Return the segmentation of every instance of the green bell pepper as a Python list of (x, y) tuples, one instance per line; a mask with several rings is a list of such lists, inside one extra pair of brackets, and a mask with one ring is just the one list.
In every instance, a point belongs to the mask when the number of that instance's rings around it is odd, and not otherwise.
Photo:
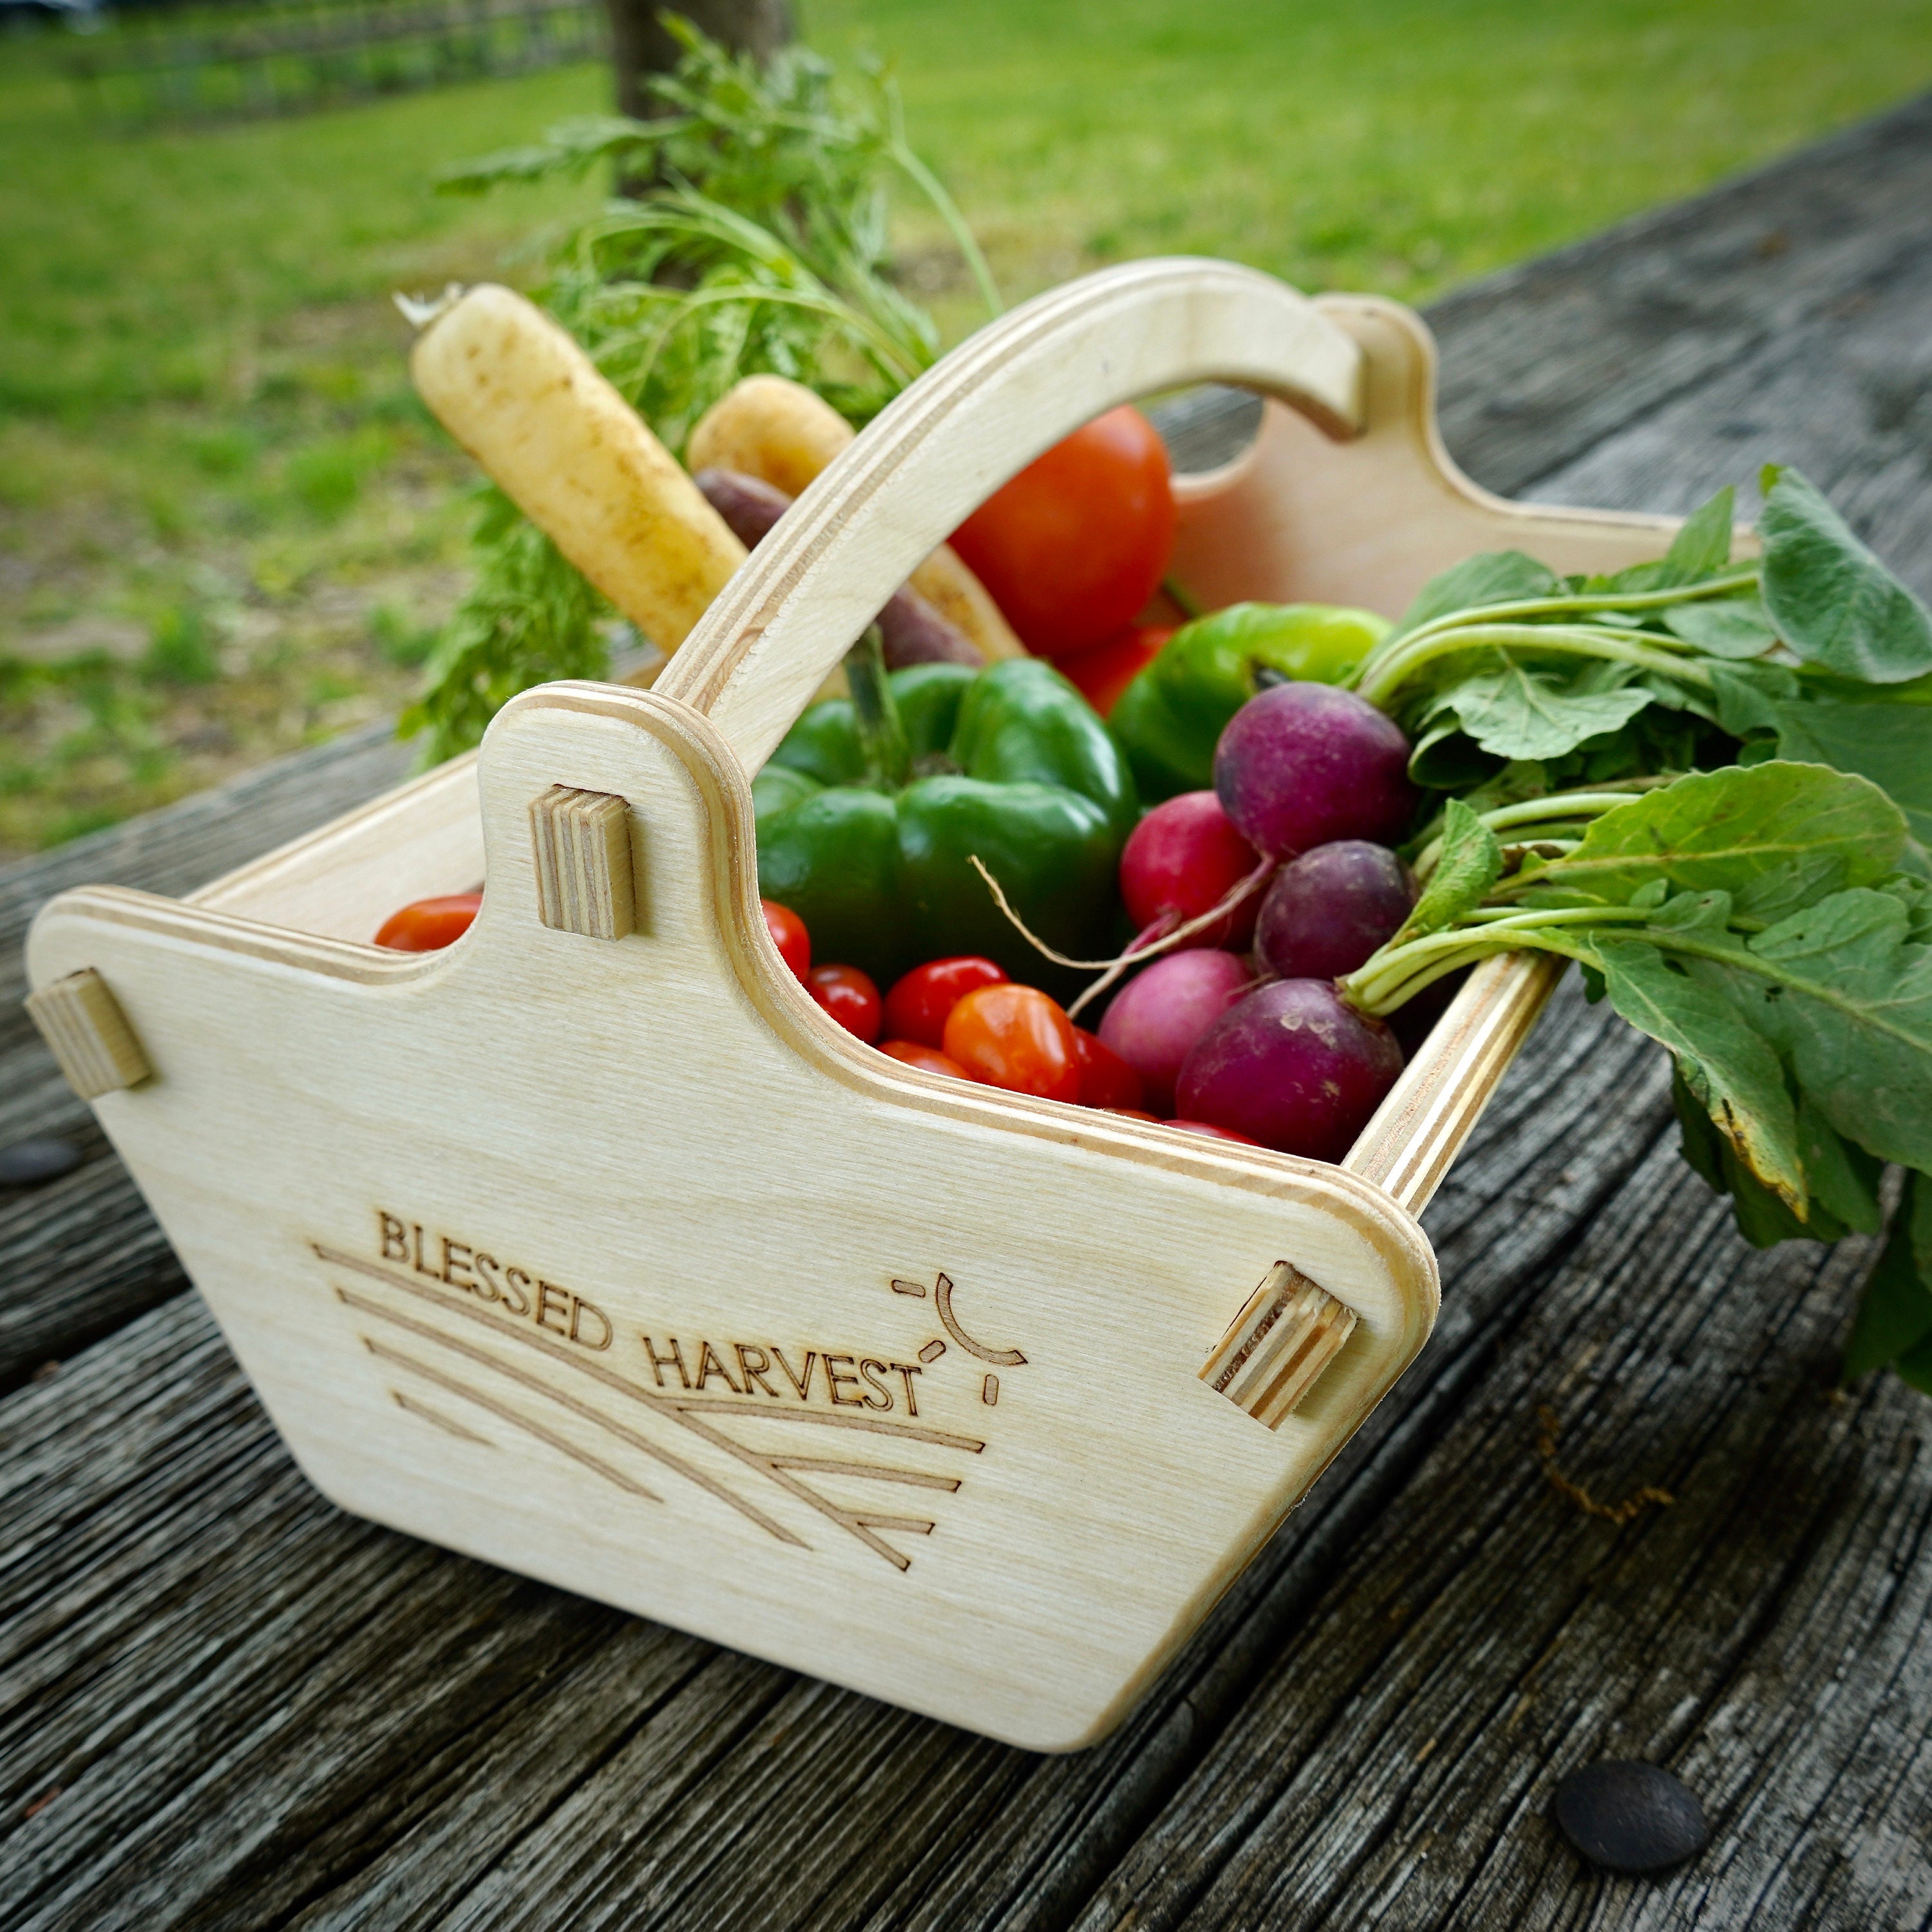
[(1261, 688), (1258, 674), (1274, 674), (1273, 679), (1338, 683), (1346, 678), (1392, 627), (1388, 620), (1366, 610), (1307, 604), (1283, 606), (1244, 602), (1204, 616), (1180, 628), (1121, 694), (1108, 721), (1126, 752), (1142, 796), (1151, 801), (1211, 786), (1214, 747), (1230, 718)]
[(1120, 851), (1138, 814), (1133, 778), (1118, 748), (1080, 694), (1044, 660), (1006, 660), (982, 670), (950, 664), (922, 664), (886, 675), (860, 651), (847, 662), (854, 698), (820, 702), (804, 712), (754, 782), (760, 893), (797, 913), (809, 930), (814, 960), (858, 965), (884, 988), (914, 964), (968, 952), (992, 957), (1016, 978), (1052, 988), (1066, 982), (1014, 928), (970, 862), (976, 854), (998, 881), (1019, 917), (1047, 944), (1075, 958), (1109, 952)]

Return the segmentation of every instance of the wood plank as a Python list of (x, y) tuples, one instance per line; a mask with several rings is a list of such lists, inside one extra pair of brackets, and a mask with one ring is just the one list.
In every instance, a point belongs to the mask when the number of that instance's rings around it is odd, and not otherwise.
[[(1534, 494), (1544, 479), (1675, 400), (1694, 410), (1704, 387), (1924, 254), (1932, 238), (1932, 96), (1926, 96), (1691, 200), (1649, 212), (1568, 249), (1506, 271), (1440, 301), (1429, 313), (1446, 350), (1441, 422), (1450, 448), (1478, 481), (1509, 495)], [(1682, 480), (1672, 473), (1646, 502), (1664, 508)]]
[[(1840, 1396), (1830, 1383), (1866, 1244), (1753, 1256), (1734, 1239), (1723, 1209), (1678, 1162), (1666, 1136), (1502, 1344), (1496, 1366), (1328, 1590), (1303, 1612), (1299, 1637), (1077, 1922), (1084, 1928), (1264, 1923), (1567, 1924), (1594, 1892), (1627, 1924), (1916, 1924), (1932, 1902), (1921, 1835), (1932, 1727), (1924, 1639), (1932, 1623), (1932, 1568), (1916, 1559), (1932, 1516), (1932, 1418), (1922, 1398), (1882, 1377)], [(1714, 1846), (1683, 1874), (1637, 1889), (1584, 1878), (1545, 1819), (1556, 1777), (1597, 1756), (1636, 1756), (1677, 1766), (1712, 1814)], [(1559, 1415), (1561, 1466), (1606, 1501), (1660, 1484), (1677, 1499), (1622, 1528), (1582, 1512), (1546, 1481), (1536, 1449), (1540, 1403)], [(1829, 1785), (1835, 1818), (1798, 1795)]]

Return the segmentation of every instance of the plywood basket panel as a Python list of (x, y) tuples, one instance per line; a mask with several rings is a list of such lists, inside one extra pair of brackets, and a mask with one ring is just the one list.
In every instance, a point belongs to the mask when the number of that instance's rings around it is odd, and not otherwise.
[[(749, 778), (890, 591), (990, 490), (1084, 420), (1119, 401), (1200, 379), (1245, 382), (1270, 397), (1258, 446), (1222, 476), (1182, 482), (1179, 572), (1211, 600), (1318, 598), (1397, 610), (1434, 569), (1474, 550), (1515, 544), (1564, 568), (1616, 567), (1658, 551), (1669, 524), (1503, 503), (1457, 475), (1435, 436), (1429, 338), (1406, 310), (1352, 297), (1316, 302), (1228, 264), (1177, 260), (1113, 269), (1042, 297), (972, 338), (906, 393), (820, 477), (720, 596), (652, 690), (556, 684), (513, 700), (475, 758), (458, 760), (180, 902), (110, 887), (65, 893), (36, 922), (28, 956), (35, 1002), (303, 1469), (346, 1510), (1021, 1745), (1067, 1749), (1108, 1731), (1397, 1378), (1426, 1339), (1438, 1303), (1436, 1263), (1416, 1220), (1548, 993), (1542, 966), (1504, 958), (1475, 973), (1345, 1163), (1328, 1166), (922, 1074), (862, 1047), (818, 1010), (778, 961), (758, 910)], [(444, 954), (398, 956), (366, 942), (396, 904), (488, 880), (476, 926)]]

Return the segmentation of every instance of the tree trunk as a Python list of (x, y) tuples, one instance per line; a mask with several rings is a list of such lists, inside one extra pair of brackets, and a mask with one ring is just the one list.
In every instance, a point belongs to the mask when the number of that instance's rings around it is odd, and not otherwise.
[[(646, 75), (672, 70), (682, 50), (658, 20), (665, 0), (608, 0), (617, 109), (626, 116), (643, 116), (652, 110), (642, 85)], [(749, 53), (762, 64), (792, 38), (793, 26), (788, 0), (676, 0), (672, 10), (684, 15), (705, 34), (736, 52)]]

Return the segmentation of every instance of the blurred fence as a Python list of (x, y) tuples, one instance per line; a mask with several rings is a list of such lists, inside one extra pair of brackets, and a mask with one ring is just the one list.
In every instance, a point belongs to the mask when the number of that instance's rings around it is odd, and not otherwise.
[(605, 58), (609, 42), (602, 0), (311, 0), (311, 4), (200, 10), (188, 22), (163, 16), (118, 25), (68, 57), (89, 112), (112, 125), (130, 129), (168, 123), (200, 123), (296, 113), (400, 92)]

